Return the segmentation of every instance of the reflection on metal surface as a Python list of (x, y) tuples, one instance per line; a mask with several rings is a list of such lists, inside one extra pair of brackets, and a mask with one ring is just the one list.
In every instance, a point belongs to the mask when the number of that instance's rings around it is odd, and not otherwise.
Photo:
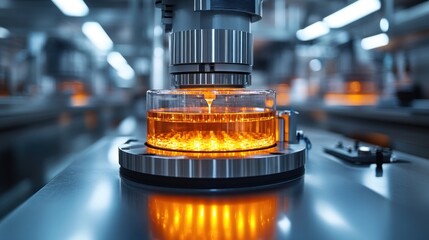
[(183, 152), (178, 156), (171, 156), (148, 153), (149, 148), (142, 143), (136, 140), (130, 140), (119, 147), (119, 162), (122, 168), (138, 173), (160, 176), (191, 178), (234, 178), (264, 176), (272, 174), (284, 173), (288, 172), (291, 173), (296, 172), (296, 177), (302, 175), (306, 156), (306, 148), (305, 144), (289, 144), (285, 142), (278, 142), (275, 148), (269, 148), (269, 152), (262, 154), (247, 156), (243, 158), (240, 156), (228, 156), (228, 154), (218, 158), (213, 158), (213, 152), (203, 156), (196, 153), (189, 156)]
[(368, 171), (363, 175), (362, 180), (362, 184), (373, 191), (382, 196), (386, 198), (390, 198), (389, 185), (389, 183), (386, 176), (382, 177), (378, 177), (377, 174), (376, 170), (376, 166), (377, 165), (373, 164), (369, 167), (374, 171)]
[(118, 147), (129, 139), (128, 137), (117, 137), (119, 138), (115, 138), (110, 145), (108, 151), (108, 160), (111, 165), (115, 167), (119, 167), (118, 154)]
[(332, 205), (325, 202), (318, 201), (315, 205), (317, 216), (318, 214), (319, 218), (328, 224), (339, 229), (340, 230), (346, 230), (350, 229), (350, 225), (349, 224), (339, 211), (336, 210)]
[(95, 186), (95, 189), (92, 194), (90, 200), (89, 198), (88, 206), (89, 210), (97, 212), (102, 212), (105, 210), (109, 209), (112, 202), (113, 193), (111, 186), (112, 185), (105, 181), (101, 181), (98, 185)]
[(90, 240), (94, 239), (94, 237), (92, 233), (91, 235), (91, 231), (86, 230), (82, 230), (80, 231), (79, 231), (75, 233), (69, 238), (67, 239), (70, 240)]
[(305, 176), (305, 183), (309, 185), (317, 188), (322, 187), (323, 187), (325, 183), (324, 182), (325, 179), (318, 177), (318, 175), (309, 173), (306, 173)]
[(274, 239), (275, 235), (278, 206), (278, 199), (276, 195), (266, 194), (268, 195), (232, 197), (218, 197), (214, 198), (197, 196), (181, 196), (153, 195), (149, 196), (148, 203), (150, 226), (154, 239)]

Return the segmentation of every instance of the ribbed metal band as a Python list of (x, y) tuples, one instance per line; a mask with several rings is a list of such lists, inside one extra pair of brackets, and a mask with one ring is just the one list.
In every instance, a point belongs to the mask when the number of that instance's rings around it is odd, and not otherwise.
[(199, 86), (203, 85), (207, 87), (208, 86), (214, 86), (245, 87), (251, 84), (251, 74), (229, 73), (186, 73), (184, 74), (176, 74), (172, 75), (173, 86), (180, 88), (187, 87)]
[(282, 173), (295, 170), (304, 167), (306, 156), (306, 150), (305, 145), (299, 144), (290, 144), (279, 142), (277, 146), (272, 152), (246, 157), (241, 157), (224, 159), (208, 158), (195, 158), (183, 156), (171, 157), (159, 155), (149, 154), (145, 145), (142, 142), (134, 141), (122, 145), (119, 149), (119, 163), (122, 168), (139, 173), (161, 176), (188, 178), (234, 178), (251, 177), (268, 175)]
[(235, 64), (215, 63), (208, 63), (206, 64), (189, 64), (173, 65), (169, 67), (169, 71), (171, 74), (192, 73), (214, 73), (218, 72), (239, 73), (247, 73), (247, 74), (251, 72), (252, 68), (250, 65)]
[(215, 63), (226, 63), (252, 65), (253, 63), (253, 46), (251, 33), (241, 31), (225, 29), (196, 29), (192, 30), (175, 32), (171, 33), (171, 47), (171, 65), (184, 64)]

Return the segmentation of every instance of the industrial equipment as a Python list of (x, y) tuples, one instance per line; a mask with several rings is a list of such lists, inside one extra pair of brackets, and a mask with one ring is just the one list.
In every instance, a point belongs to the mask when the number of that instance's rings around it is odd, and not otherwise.
[(120, 170), (122, 177), (147, 184), (168, 187), (207, 189), (220, 189), (272, 184), (296, 178), (303, 174), (306, 155), (306, 145), (298, 142), (301, 134), (297, 134), (296, 125), (297, 112), (291, 111), (276, 112), (275, 92), (271, 90), (249, 90), (244, 88), (251, 84), (253, 53), (252, 35), (250, 29), (251, 23), (260, 19), (262, 10), (262, 0), (240, 1), (200, 1), (184, 0), (180, 1), (158, 0), (155, 5), (162, 9), (163, 23), (166, 31), (170, 32), (170, 74), (175, 89), (167, 90), (149, 90), (147, 96), (147, 139), (146, 143), (131, 139), (119, 148)]

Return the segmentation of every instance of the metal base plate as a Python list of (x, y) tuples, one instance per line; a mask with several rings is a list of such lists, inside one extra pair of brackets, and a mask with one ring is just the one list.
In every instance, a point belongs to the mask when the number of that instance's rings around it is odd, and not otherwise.
[[(250, 152), (237, 152), (236, 156), (230, 153), (221, 154), (217, 153), (211, 154), (196, 155), (192, 153), (168, 151), (159, 151), (166, 154), (154, 154), (153, 148), (148, 147), (143, 143), (136, 140), (129, 140), (119, 148), (119, 160), (121, 176), (133, 181), (156, 186), (204, 189), (233, 188), (246, 187), (271, 184), (291, 180), (299, 177), (304, 174), (304, 167), (306, 156), (306, 149), (304, 144), (290, 144), (282, 142), (278, 142), (276, 146), (265, 150)], [(239, 156), (243, 154), (246, 156)]]

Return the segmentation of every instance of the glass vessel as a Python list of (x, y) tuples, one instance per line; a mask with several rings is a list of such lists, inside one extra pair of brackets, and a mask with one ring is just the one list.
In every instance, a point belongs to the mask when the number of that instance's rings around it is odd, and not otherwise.
[(271, 90), (223, 89), (175, 89), (173, 90), (149, 90), (147, 96), (147, 144), (152, 147), (168, 150), (198, 152), (222, 152), (252, 150), (268, 148), (276, 145), (275, 116), (275, 92)]

